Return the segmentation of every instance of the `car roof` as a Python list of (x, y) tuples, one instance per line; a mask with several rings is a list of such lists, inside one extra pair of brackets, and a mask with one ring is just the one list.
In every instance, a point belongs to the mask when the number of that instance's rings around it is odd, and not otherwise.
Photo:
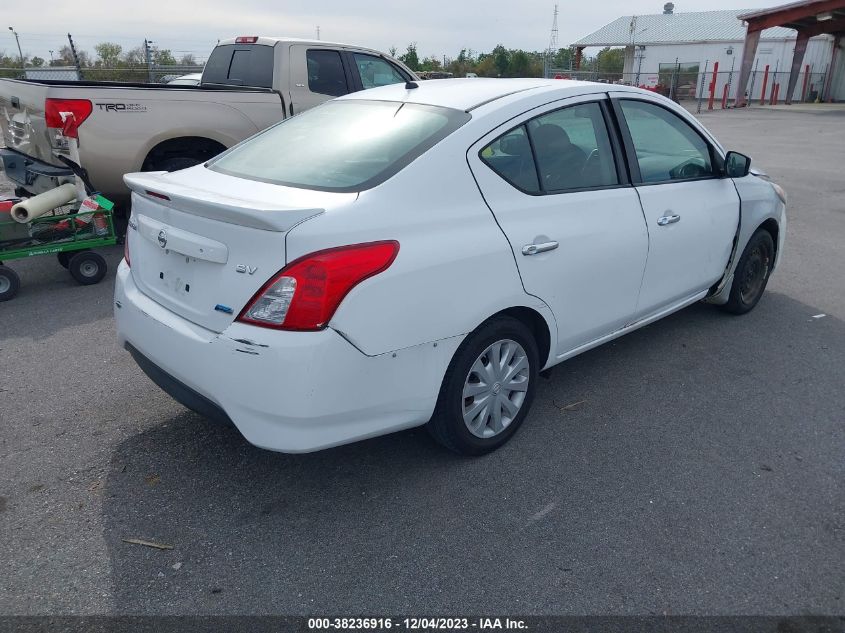
[(574, 95), (612, 90), (636, 90), (629, 87), (600, 83), (569, 80), (533, 79), (462, 78), (420, 81), (416, 82), (417, 88), (407, 89), (403, 83), (389, 85), (349, 94), (339, 98), (339, 100), (372, 100), (395, 101), (432, 105), (468, 111), (507, 96), (529, 91), (535, 93), (552, 92), (564, 99), (569, 92)]
[[(371, 48), (352, 44), (336, 42), (280, 36), (252, 36), (248, 35), (238, 37), (258, 37), (254, 44), (273, 46), (278, 43), (301, 44), (318, 47), (347, 48), (351, 48), (368, 51), (378, 55), (384, 55), (384, 53)], [(237, 39), (234, 37), (219, 41), (218, 46), (238, 44)]]

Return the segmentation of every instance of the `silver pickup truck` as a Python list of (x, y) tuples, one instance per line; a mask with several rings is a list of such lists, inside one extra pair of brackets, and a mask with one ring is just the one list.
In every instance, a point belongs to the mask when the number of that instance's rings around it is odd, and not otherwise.
[(61, 112), (72, 112), (77, 122), (80, 160), (95, 188), (119, 204), (129, 199), (121, 177), (128, 172), (181, 169), (206, 160), (272, 124), (336, 96), (376, 86), (416, 79), (414, 73), (400, 62), (378, 51), (349, 45), (284, 38), (248, 36), (221, 41), (210, 54), (199, 87), (87, 81), (37, 81), (0, 79), (0, 123), (5, 149), (0, 149), (0, 164), (20, 195), (41, 193), (73, 178), (69, 169), (55, 156), (67, 152), (67, 141), (62, 132)]

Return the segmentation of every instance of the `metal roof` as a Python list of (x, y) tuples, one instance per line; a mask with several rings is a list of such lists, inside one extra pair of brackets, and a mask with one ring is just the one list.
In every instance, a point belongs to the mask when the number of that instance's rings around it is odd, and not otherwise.
[[(576, 42), (572, 46), (623, 46), (632, 44), (643, 45), (712, 42), (728, 42), (741, 41), (745, 38), (746, 30), (743, 23), (737, 16), (749, 13), (749, 10), (720, 10), (715, 11), (629, 16), (623, 16)], [(789, 39), (797, 37), (794, 30), (782, 27), (777, 27), (763, 30), (761, 39)], [(635, 18), (635, 22), (632, 35), (632, 22)]]

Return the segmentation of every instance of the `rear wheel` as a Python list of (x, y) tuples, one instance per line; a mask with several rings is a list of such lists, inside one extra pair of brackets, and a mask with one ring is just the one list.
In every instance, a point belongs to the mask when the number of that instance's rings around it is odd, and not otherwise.
[(16, 272), (7, 266), (0, 265), (0, 301), (6, 301), (11, 299), (18, 293), (20, 286), (20, 279)]
[(61, 266), (67, 269), (69, 265), (70, 260), (73, 256), (82, 251), (73, 251), (69, 252), (61, 252), (57, 253), (57, 259)]
[(521, 322), (511, 317), (498, 317), (487, 322), (467, 337), (456, 353), (444, 377), (435, 412), (427, 428), (437, 441), (451, 450), (464, 455), (480, 455), (499, 448), (515, 434), (527, 414), (534, 396), (539, 366), (539, 353), (531, 331)]
[(71, 274), (77, 282), (83, 285), (92, 285), (100, 282), (104, 277), (107, 271), (107, 265), (105, 259), (97, 253), (90, 251), (83, 251), (75, 253), (70, 259), (68, 268)]
[(735, 271), (728, 302), (723, 307), (726, 311), (736, 314), (745, 314), (754, 308), (762, 296), (767, 284), (774, 259), (774, 243), (770, 233), (764, 229), (758, 229), (751, 237), (738, 263)]

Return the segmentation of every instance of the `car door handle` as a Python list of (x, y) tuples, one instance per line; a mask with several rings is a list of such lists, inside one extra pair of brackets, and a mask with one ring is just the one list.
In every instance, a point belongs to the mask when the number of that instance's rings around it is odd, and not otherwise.
[(678, 222), (681, 218), (681, 216), (676, 214), (670, 215), (665, 215), (661, 217), (656, 221), (659, 226), (664, 226)]
[(523, 246), (522, 251), (522, 255), (529, 256), (544, 252), (550, 251), (556, 249), (560, 244), (556, 241), (550, 241), (548, 242), (538, 244), (534, 243)]

